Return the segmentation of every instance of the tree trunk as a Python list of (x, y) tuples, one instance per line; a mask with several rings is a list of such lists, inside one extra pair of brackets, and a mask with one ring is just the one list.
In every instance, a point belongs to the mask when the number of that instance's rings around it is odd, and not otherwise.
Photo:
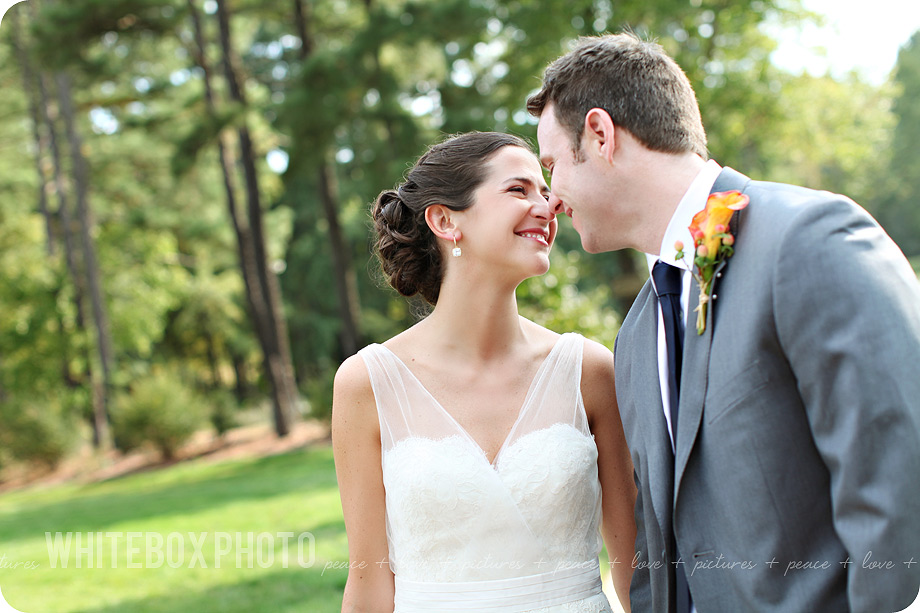
[[(47, 130), (50, 151), (52, 156), (53, 188), (58, 200), (57, 216), (60, 223), (60, 231), (63, 241), (65, 261), (73, 289), (73, 300), (75, 311), (75, 326), (81, 338), (89, 338), (90, 334), (87, 322), (85, 303), (85, 277), (81, 271), (79, 260), (77, 239), (67, 197), (60, 148), (57, 137), (57, 130), (49, 107), (50, 101), (44, 75), (39, 75), (38, 81), (40, 104), (43, 120)], [(90, 399), (92, 410), (93, 445), (98, 449), (108, 444), (108, 421), (106, 408), (103, 402), (104, 396), (98, 392), (97, 376), (94, 371), (90, 345), (83, 342), (83, 358), (85, 366), (84, 384), (90, 387)], [(69, 368), (65, 364), (65, 368), (69, 373)]]
[[(299, 413), (299, 398), (294, 378), (278, 280), (269, 268), (265, 246), (261, 204), (253, 148), (248, 130), (245, 125), (238, 129), (240, 157), (246, 183), (247, 207), (245, 214), (240, 211), (236, 202), (230, 150), (222, 136), (218, 141), (229, 211), (236, 235), (241, 268), (252, 322), (263, 353), (265, 371), (272, 389), (273, 415), (277, 434), (282, 437), (289, 433), (291, 420)], [(224, 2), (219, 2), (217, 6), (224, 66), (231, 97), (235, 102), (245, 104), (233, 66), (234, 58), (231, 45), (228, 12)], [(204, 53), (205, 45), (199, 16), (193, 0), (187, 0), (195, 27), (198, 62), (205, 74), (206, 101), (210, 112), (214, 114), (215, 106), (213, 90), (210, 83), (210, 70)]]
[(628, 249), (617, 251), (616, 259), (621, 271), (610, 282), (613, 297), (619, 312), (624, 313), (628, 311), (647, 278), (647, 269), (640, 269), (637, 265), (637, 257), (635, 252)]
[(49, 256), (53, 256), (55, 252), (55, 247), (53, 225), (53, 218), (48, 207), (47, 196), (48, 181), (43, 163), (45, 144), (41, 136), (39, 111), (35, 93), (35, 76), (31, 65), (31, 61), (21, 39), (20, 12), (18, 8), (8, 12), (12, 22), (11, 29), (11, 38), (17, 60), (22, 70), (23, 82), (23, 90), (27, 99), (33, 138), (35, 146), (35, 165), (39, 184), (38, 195), (38, 209), (42, 215), (45, 222), (47, 239), (46, 244)]
[(302, 60), (309, 56), (313, 49), (313, 40), (310, 34), (310, 29), (309, 25), (310, 15), (303, 0), (293, 0), (295, 17), (295, 26), (301, 40), (300, 59)]
[[(58, 203), (57, 217), (60, 224), (59, 230), (63, 241), (65, 261), (73, 289), (73, 299), (75, 310), (75, 324), (78, 334), (83, 338), (89, 338), (85, 305), (86, 283), (80, 268), (77, 242), (67, 197), (61, 151), (57, 136), (57, 130), (52, 112), (52, 97), (49, 93), (48, 77), (40, 71), (36, 75), (35, 83), (38, 91), (37, 108), (39, 112), (39, 122), (44, 124), (52, 163), (52, 188), (57, 197)], [(100, 392), (98, 378), (94, 370), (91, 350), (88, 344), (83, 343), (83, 358), (85, 369), (83, 384), (89, 386), (92, 411), (93, 446), (99, 449), (109, 444), (109, 423), (104, 394)], [(36, 19), (36, 7), (34, 2), (28, 2), (32, 19)], [(69, 368), (65, 363), (62, 367), (66, 381), (70, 384)]]
[(235, 379), (234, 394), (239, 406), (242, 406), (249, 396), (249, 387), (248, 378), (246, 374), (246, 366), (244, 357), (234, 350), (231, 350), (231, 358), (234, 370)]
[(210, 386), (212, 390), (217, 390), (223, 387), (222, 382), (214, 337), (210, 330), (204, 330), (204, 336), (206, 351), (206, 355), (209, 367), (211, 379)]
[(357, 288), (357, 281), (354, 269), (349, 263), (349, 253), (337, 216), (338, 198), (335, 180), (335, 168), (325, 160), (319, 169), (320, 200), (328, 226), (329, 240), (332, 253), (333, 269), (342, 326), (340, 338), (343, 357), (348, 357), (356, 353), (360, 348), (360, 336), (358, 324), (358, 314), (360, 310)]
[[(264, 307), (255, 289), (255, 272), (250, 264), (253, 260), (249, 226), (245, 219), (239, 215), (236, 194), (236, 185), (233, 172), (234, 162), (230, 145), (222, 131), (217, 137), (218, 161), (221, 170), (227, 207), (236, 238), (238, 255), (250, 319), (261, 347), (263, 335)], [(216, 116), (216, 103), (211, 80), (212, 74), (210, 65), (205, 54), (206, 46), (200, 15), (194, 0), (186, 0), (193, 26), (195, 45), (192, 54), (198, 67), (203, 71), (203, 79), (206, 108), (212, 118)], [(236, 370), (237, 356), (231, 355)]]
[[(333, 268), (333, 274), (341, 321), (340, 344), (343, 357), (348, 357), (357, 352), (360, 347), (360, 331), (358, 321), (360, 306), (354, 269), (350, 264), (349, 250), (338, 220), (338, 195), (335, 180), (335, 167), (324, 158), (317, 172), (320, 200), (324, 217), (327, 221)], [(294, 0), (295, 25), (301, 41), (300, 58), (302, 62), (308, 58), (314, 47), (309, 25), (310, 17), (303, 0)]]
[(64, 121), (71, 152), (74, 184), (76, 195), (76, 208), (80, 231), (83, 266), (92, 308), (94, 325), (97, 339), (97, 346), (102, 372), (102, 386), (94, 390), (94, 407), (98, 407), (98, 412), (94, 412), (94, 422), (100, 446), (108, 446), (108, 403), (112, 388), (113, 352), (108, 317), (105, 305), (101, 277), (92, 236), (92, 221), (88, 197), (89, 179), (88, 166), (82, 152), (82, 143), (76, 128), (69, 77), (63, 73), (57, 73), (56, 78), (60, 113)]
[[(46, 236), (46, 247), (49, 257), (55, 257), (56, 248), (54, 216), (50, 210), (47, 195), (50, 187), (56, 189), (59, 195), (59, 214), (68, 221), (62, 230), (65, 235), (65, 260), (74, 291), (77, 330), (81, 337), (86, 335), (85, 318), (83, 308), (83, 281), (76, 263), (69, 216), (61, 173), (60, 156), (56, 140), (56, 133), (50, 116), (46, 91), (42, 76), (33, 70), (30, 57), (21, 38), (21, 28), (19, 10), (10, 11), (12, 21), (12, 43), (23, 75), (23, 90), (27, 99), (35, 149), (35, 164), (38, 181), (38, 208), (45, 222)], [(93, 446), (100, 449), (106, 440), (108, 427), (104, 407), (99, 401), (100, 397), (95, 388), (89, 348), (84, 346), (85, 375), (82, 379), (73, 377), (70, 368), (70, 358), (66, 351), (61, 355), (61, 375), (66, 386), (75, 387), (84, 384), (91, 386)], [(49, 139), (52, 145), (52, 163), (54, 182), (50, 182), (46, 172), (44, 160)], [(67, 335), (62, 315), (58, 313), (63, 348), (67, 346)], [(42, 136), (42, 124), (43, 118), (49, 135), (47, 139)], [(54, 291), (55, 298), (60, 293), (59, 288)], [(33, 4), (30, 8), (34, 17), (35, 9)]]

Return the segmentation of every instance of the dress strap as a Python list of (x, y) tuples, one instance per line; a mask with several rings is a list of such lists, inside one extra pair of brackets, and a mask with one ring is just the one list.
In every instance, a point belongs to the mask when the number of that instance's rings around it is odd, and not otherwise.
[(530, 387), (518, 421), (505, 444), (509, 446), (520, 436), (561, 423), (572, 425), (581, 433), (590, 437), (590, 433), (581, 394), (581, 383), (584, 337), (576, 333), (567, 333), (562, 335), (542, 365)]
[(602, 593), (602, 583), (599, 570), (599, 563), (597, 558), (537, 575), (486, 581), (435, 583), (411, 581), (395, 576), (395, 613), (407, 613), (464, 611), (512, 613), (559, 605), (584, 599)]
[(419, 411), (420, 392), (412, 386), (403, 372), (399, 360), (393, 354), (380, 344), (372, 344), (361, 349), (358, 353), (366, 364), (375, 399), (381, 432), (382, 453), (388, 451), (394, 444), (412, 433), (412, 406), (416, 403), (416, 412)]

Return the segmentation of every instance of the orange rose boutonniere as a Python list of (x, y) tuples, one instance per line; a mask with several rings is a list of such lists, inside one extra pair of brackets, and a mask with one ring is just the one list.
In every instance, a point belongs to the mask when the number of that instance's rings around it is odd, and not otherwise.
[[(718, 265), (733, 255), (734, 236), (729, 232), (729, 222), (734, 212), (745, 208), (749, 202), (749, 197), (737, 191), (711, 193), (705, 208), (693, 217), (689, 230), (694, 241), (695, 253), (692, 267), (688, 267), (700, 289), (699, 304), (696, 309), (697, 315), (697, 332), (700, 336), (705, 331), (707, 309), (712, 297), (713, 278)], [(675, 243), (677, 260), (684, 260), (683, 243), (679, 241)]]

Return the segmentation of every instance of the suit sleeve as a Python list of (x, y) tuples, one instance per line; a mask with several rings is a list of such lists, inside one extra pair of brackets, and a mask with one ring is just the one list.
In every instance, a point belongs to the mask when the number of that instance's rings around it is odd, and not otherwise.
[(920, 423), (920, 298), (917, 279), (900, 251), (868, 214), (843, 197), (801, 208), (779, 240), (773, 283), (774, 313), (779, 341), (794, 372), (817, 449), (829, 470), (834, 528), (849, 553), (848, 596), (852, 611), (901, 611), (916, 598), (920, 587), (920, 564), (904, 564), (920, 560)]
[(652, 605), (650, 575), (650, 560), (646, 536), (645, 521), (643, 506), (643, 489), (635, 470), (634, 475), (638, 492), (635, 507), (635, 521), (637, 529), (635, 547), (635, 557), (631, 562), (634, 566), (629, 593), (631, 613), (637, 613), (652, 612)]
[[(634, 508), (634, 518), (636, 526), (636, 538), (634, 548), (634, 557), (630, 562), (633, 566), (633, 572), (630, 585), (629, 596), (631, 613), (652, 613), (652, 603), (650, 567), (643, 500), (647, 489), (643, 489), (643, 485), (638, 475), (641, 459), (633, 454), (633, 473), (636, 486), (636, 500)], [(614, 343), (615, 364), (623, 358), (617, 358), (620, 337), (618, 333)], [(618, 383), (617, 389), (626, 389), (624, 383)], [(617, 377), (621, 376), (621, 370), (617, 370)]]

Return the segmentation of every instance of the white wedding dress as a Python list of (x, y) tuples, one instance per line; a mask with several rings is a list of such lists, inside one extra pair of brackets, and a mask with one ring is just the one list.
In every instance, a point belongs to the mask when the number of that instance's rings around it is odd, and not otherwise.
[(435, 399), (397, 356), (381, 345), (370, 345), (360, 352), (369, 370), (380, 422), (390, 568), (395, 572), (395, 612), (402, 613), (425, 611), (578, 612), (611, 612), (610, 605), (602, 592), (598, 558), (602, 543), (599, 533), (600, 489), (597, 473), (597, 450), (587, 422), (580, 390), (583, 338), (575, 333), (562, 335), (538, 370), (515, 423), (492, 464), (476, 442)]

